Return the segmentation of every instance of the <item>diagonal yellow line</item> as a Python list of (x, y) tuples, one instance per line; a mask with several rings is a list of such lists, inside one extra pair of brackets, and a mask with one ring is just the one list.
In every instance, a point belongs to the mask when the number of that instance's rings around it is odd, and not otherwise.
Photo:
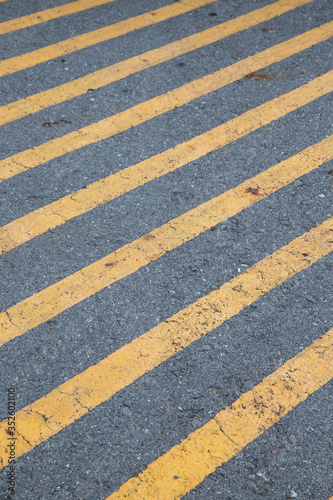
[[(284, 246), (220, 287), (177, 313), (93, 366), (64, 383), (45, 396), (28, 406), (17, 412), (16, 417), (18, 424), (17, 458), (54, 435), (133, 382), (143, 375), (222, 324), (259, 298), (285, 281), (308, 267), (333, 250), (332, 234), (333, 228), (333, 217)], [(0, 425), (0, 464), (4, 467), (8, 462), (7, 433), (8, 423), (5, 419)]]
[[(183, 166), (254, 131), (272, 121), (271, 110), (272, 102), (268, 102), (241, 115), (220, 126), (180, 144), (173, 148), (93, 183), (50, 204), (40, 208), (0, 228), (0, 253), (5, 253), (30, 240), (98, 206), (114, 199), (132, 190)], [(321, 143), (311, 147), (300, 155), (312, 155), (317, 166), (331, 158), (331, 137)], [(283, 105), (276, 108), (274, 120), (286, 114), (283, 96), (274, 101)], [(293, 91), (294, 101), (295, 110), (299, 104), (298, 97), (298, 91)], [(302, 176), (304, 172), (302, 168), (299, 171)], [(321, 161), (316, 161), (320, 154)], [(309, 164), (305, 161), (304, 166)]]
[[(309, 46), (312, 40), (321, 40), (331, 35), (332, 29), (332, 24), (313, 31), (310, 38), (308, 33), (297, 40), (289, 40), (239, 62), (191, 82), (166, 93), (139, 104), (122, 112), (40, 145), (22, 152), (0, 161), (0, 179), (3, 180), (73, 151), (110, 137), (183, 105), (199, 97), (207, 94), (238, 80), (248, 74), (249, 70), (254, 71), (281, 60)], [(333, 70), (313, 82), (323, 82), (324, 94), (333, 89)], [(309, 36), (310, 42), (306, 41)]]
[[(207, 132), (173, 148), (127, 168), (89, 185), (48, 205), (44, 206), (5, 225), (0, 228), (0, 253), (5, 253), (34, 238), (66, 222), (153, 180), (173, 171), (240, 137), (250, 133), (256, 129), (263, 126), (262, 116), (257, 114), (257, 107), (250, 113), (246, 113), (221, 126), (218, 135), (212, 135), (212, 131)], [(333, 135), (310, 147), (284, 162), (273, 167), (267, 171), (267, 175), (278, 169), (281, 182), (281, 185), (275, 180), (274, 186), (283, 185), (285, 181), (290, 182), (333, 158)], [(222, 132), (230, 126), (238, 131), (237, 137), (231, 137)], [(263, 185), (265, 173), (250, 180), (254, 185)], [(295, 166), (295, 162), (299, 165), (298, 169), (292, 170)], [(285, 169), (280, 173), (280, 165)]]
[[(155, 24), (171, 18), (191, 11), (216, 1), (217, 0), (180, 0), (179, 2), (170, 4), (155, 10), (142, 14), (96, 30), (73, 37), (55, 44), (44, 47), (31, 52), (0, 61), (0, 76), (7, 75), (65, 55), (88, 47), (126, 34)], [(302, 3), (307, 3), (313, 0), (298, 0)]]
[[(37, 326), (115, 282), (133, 273), (142, 267), (162, 256), (167, 252), (194, 238), (208, 229), (232, 216), (264, 197), (272, 193), (320, 165), (332, 157), (332, 138), (330, 137), (318, 145), (313, 146), (232, 189), (176, 218), (115, 251), (103, 258), (11, 307), (0, 314), (1, 335), (0, 340), (1, 345)], [(256, 196), (248, 189), (254, 186), (258, 188)], [(303, 166), (298, 165), (299, 160), (303, 160)]]
[[(280, 2), (267, 6), (185, 38), (114, 64), (67, 83), (27, 97), (0, 107), (0, 125), (5, 124), (86, 93), (92, 89), (97, 89), (146, 69), (227, 37), (272, 18), (283, 13), (283, 8), (291, 9), (292, 5)], [(308, 47), (307, 43), (313, 44), (323, 40), (314, 41), (312, 37), (317, 31), (312, 30), (307, 33), (311, 40), (305, 41), (303, 50)], [(319, 33), (326, 28), (329, 30), (331, 23), (321, 27)], [(298, 44), (296, 36), (293, 43)]]
[(1, 22), (0, 25), (0, 35), (16, 31), (65, 16), (76, 13), (115, 1), (116, 0), (78, 0), (52, 8), (37, 12), (7, 21)]
[[(129, 275), (173, 249), (190, 240), (221, 221), (225, 220), (225, 215), (219, 208), (219, 196), (163, 225), (71, 275), (9, 308), (5, 311), (0, 313), (0, 324), (1, 330), (0, 345), (22, 334), (57, 315), (115, 282)], [(245, 119), (238, 129), (228, 123), (224, 124), (223, 133), (229, 137), (229, 142), (238, 138), (242, 127), (250, 127), (246, 119), (253, 110), (257, 119), (261, 121), (261, 126), (279, 118), (329, 92), (333, 86), (332, 71), (322, 76), (317, 78), (297, 89), (272, 100), (244, 114)], [(220, 130), (212, 129), (211, 135), (216, 136)]]
[[(0, 324), (1, 330), (0, 345), (28, 331), (94, 294), (113, 283), (129, 275), (168, 252), (202, 233), (207, 229), (224, 220), (224, 213), (219, 210), (218, 203), (213, 199), (163, 225), (60, 281), (12, 306), (0, 314)], [(256, 108), (257, 119), (261, 120), (261, 124), (267, 124), (312, 101), (330, 91), (333, 86), (333, 71), (319, 77), (297, 89), (272, 100)], [(223, 132), (231, 138), (236, 139), (239, 135), (239, 131), (226, 123)], [(246, 120), (242, 122), (242, 127), (250, 127)], [(214, 137), (220, 131), (212, 129), (211, 133)], [(249, 111), (242, 116), (247, 119)]]
[(159, 498), (171, 499), (179, 499), (199, 484), (218, 467), (229, 460), (257, 438), (312, 394), (331, 380), (333, 376), (333, 330), (331, 330), (284, 364), (247, 393), (243, 394), (231, 405), (218, 413), (202, 427), (191, 434), (179, 444), (175, 446), (152, 463), (136, 477), (128, 480), (114, 493), (106, 499), (113, 500), (126, 498), (151, 500)]

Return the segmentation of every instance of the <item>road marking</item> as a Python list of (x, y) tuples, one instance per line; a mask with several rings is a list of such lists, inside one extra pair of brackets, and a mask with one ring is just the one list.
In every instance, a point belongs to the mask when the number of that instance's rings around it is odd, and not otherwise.
[[(132, 383), (140, 377), (222, 324), (265, 294), (301, 271), (306, 269), (333, 250), (332, 234), (333, 228), (333, 217), (332, 217), (284, 246), (221, 286), (182, 310), (88, 369), (64, 383), (37, 401), (17, 412), (16, 418), (19, 423), (18, 450), (17, 457), (26, 453), (78, 419), (115, 394)], [(6, 431), (9, 423), (5, 420), (0, 423), (0, 464), (4, 467), (7, 462)]]
[[(153, 98), (117, 114), (30, 149), (24, 151), (0, 161), (0, 180), (6, 179), (73, 151), (108, 138), (174, 109), (234, 82), (252, 72), (256, 68), (260, 69), (284, 58), (283, 48), (288, 56), (291, 52), (290, 44), (284, 43), (257, 54), (218, 71), (198, 79), (159, 96)], [(296, 92), (299, 97), (297, 107), (308, 101), (308, 94), (312, 94), (312, 87), (316, 87), (315, 96), (323, 95), (333, 89), (333, 70), (291, 92)], [(273, 120), (275, 114), (271, 112)]]
[[(232, 128), (238, 131), (237, 139), (263, 126), (262, 116), (257, 114), (256, 108), (249, 113), (240, 116), (221, 126), (218, 135), (213, 135), (210, 131), (194, 138), (173, 148), (127, 168), (87, 186), (50, 204), (40, 208), (0, 228), (0, 247), (1, 253), (5, 253), (34, 238), (68, 221), (145, 184), (177, 169), (236, 139), (223, 133), (223, 129)], [(322, 141), (305, 149), (287, 160), (280, 163), (222, 195), (230, 197), (242, 195), (245, 184), (264, 186), (265, 196), (311, 171), (333, 158), (333, 137), (332, 135)], [(268, 184), (268, 180), (274, 183)]]
[[(131, 75), (202, 47), (222, 39), (273, 18), (292, 8), (291, 4), (278, 2), (262, 8), (185, 38), (112, 65), (84, 76), (75, 80), (0, 107), (0, 125), (5, 124), (73, 98), (84, 94), (93, 89), (95, 90)], [(307, 48), (326, 39), (325, 31), (327, 28), (327, 38), (333, 22), (332, 22), (292, 39), (297, 45), (302, 39), (304, 46), (300, 49), (295, 48), (296, 52)], [(279, 11), (277, 15), (277, 9), (280, 5)], [(308, 35), (309, 40), (305, 39)]]
[(178, 499), (194, 488), (218, 467), (228, 461), (281, 419), (321, 387), (328, 383), (333, 376), (333, 329), (332, 329), (264, 379), (250, 391), (242, 395), (230, 406), (217, 413), (212, 419), (152, 463), (136, 477), (130, 479), (121, 486), (119, 490), (109, 496), (106, 500), (112, 500), (128, 498), (155, 499), (159, 498)]
[[(179, 2), (173, 3), (155, 10), (148, 12), (93, 31), (76, 36), (49, 46), (44, 47), (31, 52), (0, 61), (0, 76), (7, 75), (65, 55), (91, 46), (129, 33), (158, 23), (176, 16), (186, 13), (203, 6), (214, 2), (217, 0), (180, 0)], [(307, 3), (314, 0), (298, 0), (302, 3)]]
[[(113, 283), (129, 275), (168, 252), (202, 233), (206, 230), (236, 213), (230, 204), (225, 216), (219, 205), (219, 196), (174, 219), (95, 262), (60, 281), (29, 297), (0, 313), (0, 323), (1, 329), (0, 345), (16, 337), (41, 324)], [(272, 100), (256, 108), (256, 112), (263, 125), (271, 122), (330, 91), (333, 85), (333, 70), (299, 88)], [(239, 129), (225, 125), (223, 131), (231, 140), (239, 137), (242, 127), (249, 128), (249, 123), (245, 119)], [(211, 134), (216, 136), (219, 130), (212, 129)], [(107, 267), (108, 262), (116, 262), (116, 265)], [(242, 116), (249, 116), (251, 110)]]
[[(238, 212), (242, 207), (250, 205), (235, 203), (227, 203), (227, 207), (222, 206), (226, 195), (221, 195), (176, 218), (120, 248), (103, 258), (9, 308), (0, 314), (0, 322), (1, 330), (0, 345), (26, 332), (94, 294), (113, 283), (133, 273), (142, 267), (157, 259), (169, 251), (194, 238), (206, 230)], [(256, 109), (257, 115), (262, 124), (271, 122), (304, 104), (322, 95), (323, 91), (327, 92), (327, 73), (298, 89), (272, 100)], [(239, 137), (242, 128), (230, 128), (227, 123), (223, 130), (230, 139)], [(250, 126), (246, 118), (242, 123), (243, 129)], [(111, 262), (116, 262), (114, 266), (106, 266)], [(252, 200), (252, 193), (245, 193)], [(332, 87), (333, 83), (332, 78), (328, 81)], [(216, 130), (212, 130), (212, 136), (216, 135)], [(244, 117), (249, 116), (245, 112)]]
[(52, 8), (34, 13), (24, 16), (0, 23), (0, 35), (1, 35), (19, 30), (55, 19), (72, 14), (84, 11), (92, 8), (98, 6), (113, 2), (114, 0), (78, 0), (73, 2)]

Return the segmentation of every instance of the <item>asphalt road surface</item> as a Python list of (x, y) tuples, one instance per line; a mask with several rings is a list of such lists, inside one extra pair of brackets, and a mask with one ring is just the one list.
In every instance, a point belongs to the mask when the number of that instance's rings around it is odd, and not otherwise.
[(87, 500), (144, 499), (169, 500), (187, 497), (194, 500), (328, 500), (333, 494), (332, 426), (333, 328), (332, 286), (333, 214), (332, 58), (333, 0), (72, 0), (0, 0), (0, 127), (1, 272), (0, 499), (35, 500), (54, 499)]

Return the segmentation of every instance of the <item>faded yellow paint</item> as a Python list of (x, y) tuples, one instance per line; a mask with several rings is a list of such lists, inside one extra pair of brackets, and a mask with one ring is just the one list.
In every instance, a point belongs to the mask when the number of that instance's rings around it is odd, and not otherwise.
[[(277, 15), (277, 3), (262, 8), (204, 31), (120, 62), (94, 72), (70, 82), (0, 107), (0, 125), (5, 124), (86, 93), (91, 89), (97, 89), (143, 70), (222, 39), (265, 21)], [(333, 21), (276, 46), (275, 53), (280, 60), (307, 48), (328, 38), (332, 35), (332, 29)], [(277, 2), (283, 8), (278, 10), (279, 14), (283, 13), (285, 8), (291, 4)], [(245, 71), (252, 72), (261, 68), (256, 67), (244, 68)], [(282, 54), (277, 53), (282, 48)], [(285, 48), (289, 49), (289, 54)]]
[[(215, 2), (217, 0), (180, 0), (179, 2), (173, 3), (155, 10), (133, 17), (105, 27), (79, 35), (57, 43), (17, 56), (0, 61), (0, 76), (7, 75), (65, 55), (82, 49), (126, 34), (152, 25), (182, 14), (186, 13), (205, 5)], [(300, 4), (308, 3), (313, 0), (298, 0)]]
[[(139, 104), (122, 112), (40, 145), (22, 152), (0, 161), (0, 180), (3, 180), (73, 151), (108, 138), (176, 108), (233, 82), (245, 75), (255, 65), (251, 64), (246, 65), (244, 60), (220, 71), (193, 81), (167, 93)], [(256, 108), (258, 113), (263, 113), (263, 118), (267, 123), (296, 109), (333, 90), (333, 70), (294, 90)], [(270, 63), (265, 53), (261, 62), (262, 53), (255, 55), (258, 69)], [(224, 132), (231, 137), (237, 137), (239, 132), (231, 129)], [(219, 126), (210, 133), (215, 134), (219, 132)], [(280, 49), (277, 56), (281, 60)]]
[[(122, 389), (129, 385), (143, 375), (222, 324), (259, 298), (285, 281), (308, 267), (333, 250), (332, 234), (333, 221), (332, 217), (273, 253), (220, 287), (174, 315), (93, 366), (58, 387), (37, 401), (17, 412), (16, 418), (18, 425), (17, 457), (26, 453), (78, 419)], [(7, 462), (6, 437), (7, 420), (0, 423), (0, 463), (4, 466)], [(192, 476), (200, 478), (196, 470)], [(314, 373), (319, 373), (314, 363)], [(229, 428), (230, 436), (235, 433)], [(248, 415), (254, 418), (249, 409)], [(241, 437), (236, 433), (237, 441)]]
[(19, 30), (42, 23), (65, 16), (93, 8), (94, 7), (115, 1), (116, 0), (76, 0), (76, 1), (45, 10), (41, 11), (0, 23), (0, 35), (1, 35)]
[[(0, 245), (1, 253), (7, 252), (45, 232), (56, 227), (77, 216), (170, 172), (175, 170), (226, 144), (230, 139), (227, 134), (223, 134), (223, 129), (230, 127), (241, 132), (238, 138), (253, 131), (263, 125), (262, 116), (256, 114), (256, 109), (253, 109), (253, 120), (250, 114), (241, 115), (225, 125), (222, 125), (218, 134), (212, 136), (211, 131), (194, 138), (171, 149), (111, 175), (60, 199), (46, 206), (40, 208), (0, 228)], [(244, 196), (246, 187), (253, 186), (260, 186), (263, 195), (267, 196), (299, 177), (311, 171), (333, 158), (333, 135), (265, 171), (223, 194), (219, 198), (225, 200), (229, 207), (234, 207), (234, 197), (247, 203), (256, 203), (256, 197)], [(211, 204), (217, 204), (216, 197)], [(224, 216), (230, 212), (223, 210)], [(221, 137), (226, 141), (222, 144)]]
[(138, 477), (132, 478), (122, 485), (117, 492), (110, 495), (106, 500), (113, 500), (126, 498), (151, 500), (160, 499), (179, 499), (199, 484), (218, 467), (229, 460), (280, 420), (289, 412), (321, 387), (330, 381), (333, 375), (333, 331), (332, 329), (311, 345), (289, 360), (250, 391), (242, 395), (231, 405), (218, 413), (202, 427), (191, 434), (179, 444), (175, 446), (148, 466)]

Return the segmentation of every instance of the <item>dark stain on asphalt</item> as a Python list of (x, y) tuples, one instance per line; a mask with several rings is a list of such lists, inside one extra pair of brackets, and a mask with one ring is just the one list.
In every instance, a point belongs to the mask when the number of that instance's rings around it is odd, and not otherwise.
[(53, 122), (45, 122), (41, 125), (44, 127), (48, 127), (49, 128), (53, 126), (53, 125), (57, 125), (70, 124), (71, 122), (67, 120), (63, 119), (58, 120)]
[(244, 78), (252, 81), (256, 81), (269, 80), (274, 79), (275, 75), (271, 75), (261, 72), (253, 72), (244, 76)]
[(111, 263), (107, 263), (106, 262), (105, 267), (112, 267), (116, 265), (116, 262), (109, 262)]
[(55, 320), (48, 320), (47, 323), (47, 325), (52, 326), (56, 325), (57, 323), (57, 321)]

